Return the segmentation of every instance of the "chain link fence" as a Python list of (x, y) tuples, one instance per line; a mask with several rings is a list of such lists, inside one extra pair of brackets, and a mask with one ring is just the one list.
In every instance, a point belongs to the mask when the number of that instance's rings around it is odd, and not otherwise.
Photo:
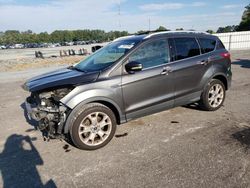
[(246, 31), (242, 32), (235, 32), (225, 33), (213, 34), (217, 36), (218, 36), (228, 50), (246, 49), (250, 49), (250, 31)]

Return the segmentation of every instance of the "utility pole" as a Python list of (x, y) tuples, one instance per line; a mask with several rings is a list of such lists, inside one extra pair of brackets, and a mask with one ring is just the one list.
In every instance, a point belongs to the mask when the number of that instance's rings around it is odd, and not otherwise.
[(121, 30), (121, 2), (122, 1), (118, 0), (118, 22), (119, 30)]
[(148, 20), (149, 31), (151, 31), (151, 23), (150, 16)]

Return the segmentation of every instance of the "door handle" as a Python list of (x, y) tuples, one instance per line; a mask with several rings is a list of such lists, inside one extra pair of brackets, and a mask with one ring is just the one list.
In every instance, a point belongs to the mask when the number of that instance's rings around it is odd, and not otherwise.
[(172, 72), (172, 68), (169, 66), (165, 66), (167, 67), (164, 67), (161, 73), (161, 75), (169, 75), (167, 74)]
[(203, 61), (198, 61), (197, 64), (202, 65), (206, 65), (210, 62), (207, 60), (201, 60)]

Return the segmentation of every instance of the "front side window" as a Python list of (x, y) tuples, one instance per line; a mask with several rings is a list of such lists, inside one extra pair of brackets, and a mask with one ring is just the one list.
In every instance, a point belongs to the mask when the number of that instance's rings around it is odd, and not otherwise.
[(162, 40), (158, 40), (150, 42), (145, 44), (134, 52), (130, 57), (129, 60), (130, 62), (134, 61), (135, 62), (141, 63), (143, 68), (144, 69), (156, 66), (163, 64), (168, 63), (169, 59), (168, 48), (168, 43), (166, 39), (160, 39)]
[(200, 55), (200, 51), (199, 46), (195, 38), (175, 38), (174, 41), (175, 41), (176, 51), (176, 60), (181, 60), (186, 58), (193, 57), (199, 55)]
[(203, 54), (206, 53), (210, 52), (214, 50), (216, 45), (216, 40), (203, 38), (200, 38), (199, 40), (201, 48)]

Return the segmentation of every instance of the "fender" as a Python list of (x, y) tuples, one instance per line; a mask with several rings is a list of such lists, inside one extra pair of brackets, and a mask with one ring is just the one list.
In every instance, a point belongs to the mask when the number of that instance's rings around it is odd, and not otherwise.
[(208, 78), (210, 79), (207, 79), (203, 87), (203, 91), (202, 89), (203, 92), (209, 82), (215, 77), (220, 76), (224, 77), (227, 83), (226, 83), (228, 86), (228, 82), (229, 82), (227, 77), (226, 74), (223, 73), (223, 72), (219, 72), (215, 74), (213, 74), (213, 75)]
[(226, 80), (226, 83), (227, 87), (230, 81), (229, 79), (231, 79), (225, 74), (224, 67), (221, 65), (213, 64), (205, 73), (200, 83), (200, 87), (202, 91), (204, 90), (207, 85), (214, 77), (221, 76)]
[[(114, 92), (113, 94), (111, 91), (103, 89), (92, 89), (94, 90), (90, 90), (80, 93), (79, 93), (75, 96), (71, 98), (68, 97), (67, 96), (64, 98), (62, 99), (61, 100), (62, 103), (71, 109), (77, 108), (76, 107), (80, 104), (85, 104), (93, 102), (101, 102), (99, 103), (105, 102), (115, 107), (118, 113), (120, 121), (120, 123), (125, 123), (126, 121), (126, 117), (121, 108), (120, 109), (120, 105), (123, 106), (122, 97), (122, 95), (121, 95), (117, 98), (117, 95), (114, 96)], [(67, 120), (64, 127), (64, 133), (68, 133), (71, 125), (70, 126)], [(111, 98), (121, 99), (122, 100), (116, 101), (112, 100)], [(101, 93), (103, 96), (101, 97), (97, 95)], [(88, 97), (91, 96), (93, 97)], [(66, 98), (67, 97), (67, 101)]]

